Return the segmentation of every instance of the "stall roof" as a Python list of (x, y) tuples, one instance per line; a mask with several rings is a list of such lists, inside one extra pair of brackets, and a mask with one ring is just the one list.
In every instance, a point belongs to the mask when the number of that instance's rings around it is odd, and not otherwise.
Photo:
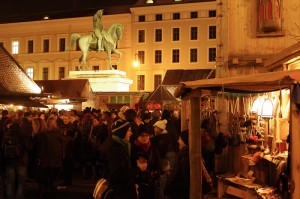
[(3, 46), (4, 45), (0, 45), (0, 96), (32, 96), (41, 94), (41, 90), (35, 82), (30, 78), (27, 75), (21, 67), (9, 53)]
[(211, 79), (199, 80), (195, 81), (181, 82), (177, 88), (175, 93), (175, 97), (183, 96), (188, 90), (193, 89), (214, 90), (228, 92), (243, 93), (247, 93), (268, 92), (278, 90), (281, 88), (286, 88), (296, 81), (300, 82), (300, 70), (291, 70), (287, 71), (283, 71), (264, 73), (234, 77), (226, 78)]
[(163, 86), (161, 85), (158, 87), (151, 93), (150, 94), (145, 100), (146, 101), (160, 102), (167, 101), (177, 101), (177, 99)]
[(175, 70), (167, 70), (164, 79), (162, 83), (162, 85), (178, 85), (179, 82), (192, 81), (198, 80), (202, 79), (215, 78), (215, 70), (213, 69), (199, 69), (189, 70), (177, 69)]
[(86, 92), (87, 86), (90, 82), (86, 79), (75, 79), (73, 80), (35, 80), (36, 84), (43, 88), (43, 93), (60, 94), (60, 98), (76, 99), (80, 99), (85, 101), (88, 97)]

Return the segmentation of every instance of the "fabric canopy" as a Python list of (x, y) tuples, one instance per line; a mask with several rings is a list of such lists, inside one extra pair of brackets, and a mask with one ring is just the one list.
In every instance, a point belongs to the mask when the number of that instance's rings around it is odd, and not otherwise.
[(222, 78), (201, 80), (184, 82), (181, 82), (177, 89), (175, 93), (175, 97), (182, 96), (186, 90), (193, 89), (215, 90), (220, 91), (238, 93), (247, 93), (268, 92), (273, 91), (285, 88), (287, 88), (296, 81), (300, 81), (300, 70), (290, 70), (288, 71), (284, 71), (263, 73), (226, 78)]

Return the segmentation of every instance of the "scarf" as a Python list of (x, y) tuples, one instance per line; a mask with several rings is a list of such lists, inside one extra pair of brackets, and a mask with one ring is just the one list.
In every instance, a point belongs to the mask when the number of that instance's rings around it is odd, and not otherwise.
[(141, 148), (145, 151), (148, 152), (150, 148), (151, 144), (150, 140), (149, 142), (144, 144), (145, 143), (140, 142), (138, 139), (134, 141), (134, 144), (140, 148)]
[(121, 144), (127, 153), (128, 153), (129, 157), (131, 156), (131, 146), (130, 142), (127, 141), (117, 136), (114, 135), (113, 134), (112, 139)]

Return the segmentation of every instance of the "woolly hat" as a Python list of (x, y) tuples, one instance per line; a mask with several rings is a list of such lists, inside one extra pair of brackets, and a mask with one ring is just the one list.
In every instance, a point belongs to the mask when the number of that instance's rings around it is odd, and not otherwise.
[(150, 134), (149, 130), (147, 128), (144, 124), (140, 124), (138, 127), (138, 136), (139, 136), (144, 133)]
[(161, 119), (167, 119), (167, 120), (171, 118), (171, 114), (169, 110), (165, 109), (164, 109), (161, 116)]
[(181, 140), (188, 146), (189, 144), (189, 131), (187, 130), (185, 130), (181, 132), (180, 135)]
[(131, 109), (127, 109), (124, 114), (125, 115), (125, 119), (130, 122), (133, 121), (134, 121), (135, 117), (137, 116), (137, 112), (133, 109), (129, 108)]
[(7, 110), (3, 110), (2, 112), (2, 116), (4, 116), (8, 115), (8, 111)]
[(167, 120), (160, 120), (156, 122), (153, 126), (155, 126), (161, 129), (165, 130), (166, 128)]
[(113, 123), (112, 127), (112, 131), (113, 135), (117, 136), (123, 139), (126, 135), (129, 128), (130, 127), (129, 122), (119, 119), (118, 121), (117, 119), (117, 121)]

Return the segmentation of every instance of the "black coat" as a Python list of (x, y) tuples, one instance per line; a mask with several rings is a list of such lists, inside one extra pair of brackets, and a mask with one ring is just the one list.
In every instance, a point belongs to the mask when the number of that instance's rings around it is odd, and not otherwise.
[(132, 166), (130, 156), (123, 145), (112, 138), (108, 138), (101, 147), (101, 156), (104, 160), (104, 171), (103, 175), (110, 183), (112, 187), (113, 191), (111, 195), (110, 199), (136, 199), (137, 197), (135, 185), (135, 177), (137, 173), (137, 169)]
[(178, 161), (174, 171), (171, 174), (168, 179), (166, 187), (166, 195), (171, 196), (172, 199), (189, 199), (190, 178), (190, 174), (189, 155), (189, 151), (188, 147), (185, 147), (179, 150)]

